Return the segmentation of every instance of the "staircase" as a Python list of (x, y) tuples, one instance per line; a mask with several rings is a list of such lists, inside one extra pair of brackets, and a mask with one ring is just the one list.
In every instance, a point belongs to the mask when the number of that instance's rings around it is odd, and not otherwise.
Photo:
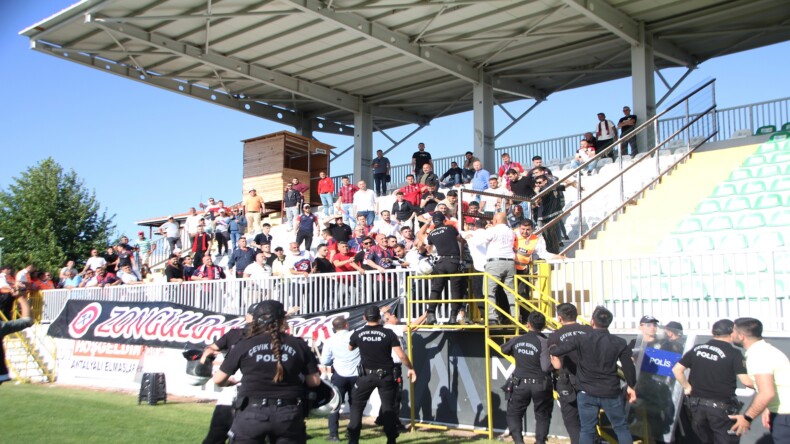
[(658, 186), (647, 192), (637, 205), (631, 206), (614, 221), (606, 223), (606, 229), (598, 232), (596, 238), (585, 241), (584, 248), (576, 252), (576, 258), (653, 254), (657, 251), (659, 242), (678, 225), (684, 216), (693, 213), (698, 203), (705, 197), (710, 195), (716, 185), (727, 178), (732, 170), (742, 164), (744, 159), (755, 152), (757, 144), (738, 147), (706, 151), (698, 149), (689, 161), (680, 165), (670, 174), (664, 176)]
[[(56, 379), (54, 370), (55, 354), (55, 347), (47, 347), (45, 342), (47, 338), (43, 328), (39, 323), (29, 328), (9, 335), (5, 339), (6, 359), (11, 376), (19, 383), (52, 383)], [(0, 313), (0, 320), (7, 321), (3, 313)]]

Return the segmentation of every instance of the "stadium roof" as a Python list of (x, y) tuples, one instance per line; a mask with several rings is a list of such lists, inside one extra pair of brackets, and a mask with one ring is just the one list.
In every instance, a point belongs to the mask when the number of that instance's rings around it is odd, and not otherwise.
[(22, 31), (35, 50), (295, 127), (312, 118), (314, 130), (353, 135), (354, 114), (364, 105), (373, 113), (375, 129), (385, 129), (407, 124), (426, 124), (436, 117), (472, 110), (472, 85), (481, 80), (492, 83), (496, 102), (504, 103), (525, 98), (542, 99), (555, 92), (632, 75), (630, 48), (652, 34), (656, 68), (695, 65), (714, 57), (790, 40), (790, 11), (785, 0), (288, 0), (266, 1), (232, 0), (85, 0)]

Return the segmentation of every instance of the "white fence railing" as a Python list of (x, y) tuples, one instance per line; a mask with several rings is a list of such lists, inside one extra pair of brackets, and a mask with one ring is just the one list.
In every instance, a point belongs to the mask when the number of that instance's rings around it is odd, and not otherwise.
[[(606, 305), (616, 314), (613, 328), (627, 330), (635, 329), (642, 314), (651, 314), (664, 322), (679, 321), (689, 331), (708, 331), (712, 323), (719, 319), (752, 316), (762, 320), (766, 331), (774, 335), (784, 335), (790, 324), (786, 319), (790, 308), (790, 248), (780, 250), (715, 252), (693, 255), (660, 255), (619, 258), (575, 259), (552, 263), (552, 296), (558, 301), (575, 303), (584, 317), (589, 315), (596, 305)], [(177, 303), (230, 314), (242, 314), (250, 303), (269, 298), (280, 300), (288, 307), (300, 305), (302, 314), (306, 314), (352, 306), (406, 295), (407, 270), (393, 270), (384, 272), (315, 274), (307, 277), (226, 280), (48, 291), (44, 292), (43, 321), (55, 320), (68, 299), (132, 302), (152, 301)], [(412, 299), (427, 300), (431, 287), (429, 279), (412, 285)], [(441, 304), (438, 311), (439, 318), (446, 316), (447, 304)], [(421, 314), (425, 307), (419, 303), (411, 312)]]

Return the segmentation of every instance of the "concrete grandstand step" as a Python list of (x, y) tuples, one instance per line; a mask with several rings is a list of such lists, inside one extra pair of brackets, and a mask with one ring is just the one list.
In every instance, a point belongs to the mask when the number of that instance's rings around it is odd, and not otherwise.
[[(716, 184), (726, 179), (732, 170), (742, 164), (745, 158), (751, 155), (757, 148), (757, 144), (748, 146), (716, 150), (696, 152), (691, 160), (683, 164), (672, 174), (664, 177), (660, 185), (646, 193), (637, 206), (629, 206), (626, 211), (616, 222), (606, 224), (606, 230), (600, 233), (594, 241), (587, 242), (582, 250), (577, 253), (576, 257), (586, 257), (637, 254), (650, 254), (656, 252), (660, 242), (670, 231), (674, 230), (685, 216), (693, 213), (702, 199), (711, 195)], [(655, 159), (647, 159), (633, 169), (647, 172), (655, 168)], [(631, 188), (636, 188), (640, 182), (638, 174), (628, 181)], [(675, 155), (659, 156), (659, 161), (673, 159)], [(605, 202), (602, 207), (607, 207)]]

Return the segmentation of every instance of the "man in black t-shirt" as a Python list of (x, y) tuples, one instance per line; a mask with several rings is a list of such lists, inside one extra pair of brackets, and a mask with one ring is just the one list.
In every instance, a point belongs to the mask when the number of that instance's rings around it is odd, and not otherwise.
[(119, 258), (118, 254), (116, 254), (114, 246), (108, 246), (105, 253), (101, 256), (106, 260), (105, 270), (109, 273), (115, 274), (119, 268), (118, 265)]
[(328, 251), (328, 247), (325, 245), (320, 245), (317, 250), (317, 255), (313, 262), (312, 267), (312, 273), (332, 273), (336, 272), (335, 266), (330, 261), (327, 257)]
[[(432, 217), (432, 229), (427, 238), (427, 244), (433, 247), (438, 257), (434, 265), (433, 275), (440, 275), (452, 274), (457, 276), (449, 278), (451, 288), (450, 299), (462, 299), (465, 295), (466, 282), (464, 277), (457, 274), (465, 272), (462, 259), (460, 243), (466, 243), (455, 227), (445, 224), (445, 216), (440, 212), (435, 212)], [(439, 300), (444, 292), (448, 278), (438, 276), (431, 279), (431, 287), (430, 300)], [(453, 325), (458, 323), (457, 318), (461, 307), (460, 303), (452, 302), (448, 324)], [(436, 323), (435, 313), (437, 304), (428, 304), (427, 313), (425, 324), (430, 325)]]
[(506, 386), (506, 394), (508, 398), (506, 418), (509, 431), (515, 444), (524, 444), (522, 433), (522, 420), (530, 403), (534, 401), (535, 429), (535, 444), (545, 444), (548, 437), (549, 429), (553, 407), (553, 392), (550, 373), (551, 365), (546, 338), (541, 332), (545, 326), (546, 320), (544, 315), (538, 312), (534, 312), (529, 315), (527, 323), (528, 333), (509, 340), (502, 347), (502, 352), (514, 357), (516, 367)]
[[(335, 216), (334, 220), (329, 220), (324, 221), (324, 225), (329, 232), (333, 239), (337, 242), (348, 242), (351, 237), (353, 233), (351, 227), (343, 222), (343, 218), (342, 214), (337, 213)], [(332, 222), (334, 221), (334, 225)]]
[(168, 262), (165, 268), (165, 272), (166, 282), (171, 283), (179, 283), (184, 281), (184, 275), (182, 267), (179, 260), (179, 256), (175, 254), (171, 254), (168, 260)]
[[(739, 436), (728, 433), (735, 422), (727, 416), (739, 413), (740, 407), (736, 403), (735, 393), (737, 380), (748, 386), (752, 384), (746, 370), (743, 355), (732, 344), (731, 334), (735, 323), (724, 318), (713, 324), (712, 331), (713, 339), (704, 344), (697, 345), (687, 352), (673, 368), (673, 372), (679, 384), (683, 386), (684, 392), (688, 397), (688, 405), (692, 415), (692, 428), (704, 443), (739, 443)], [(687, 368), (691, 370), (687, 380), (684, 372)]]
[[(580, 437), (580, 424), (576, 394), (577, 389), (576, 385), (579, 355), (575, 350), (562, 357), (551, 357), (553, 367), (559, 371), (556, 387), (560, 404), (563, 421), (572, 444), (578, 444)], [(589, 326), (576, 323), (578, 315), (577, 309), (573, 304), (563, 303), (557, 306), (557, 315), (562, 327), (549, 335), (547, 343), (549, 347), (561, 344), (578, 335), (587, 334), (593, 329)]]
[(433, 167), (432, 159), (431, 154), (425, 151), (425, 143), (418, 143), (418, 151), (415, 152), (412, 157), (412, 170), (415, 176), (423, 172), (422, 166), (427, 163)]
[(393, 409), (397, 386), (393, 371), (395, 365), (392, 358), (392, 351), (400, 358), (402, 365), (406, 366), (408, 370), (407, 375), (412, 383), (416, 381), (416, 375), (412, 363), (404, 352), (397, 336), (393, 331), (380, 325), (380, 312), (378, 306), (368, 306), (363, 313), (367, 325), (351, 335), (349, 342), (349, 350), (359, 348), (361, 364), (359, 377), (351, 396), (351, 412), (348, 427), (348, 434), (349, 444), (358, 444), (360, 435), (362, 415), (373, 389), (377, 389), (381, 400), (381, 416), (385, 433), (387, 437), (387, 444), (394, 444), (398, 435), (396, 426), (397, 414)]
[[(632, 114), (629, 107), (625, 106), (623, 110), (624, 117), (620, 118), (617, 126), (620, 130), (620, 136), (621, 138), (635, 129), (637, 120), (637, 116)], [(620, 148), (620, 155), (624, 155), (627, 154), (627, 147), (630, 143), (631, 147), (630, 155), (635, 157), (638, 152), (636, 141), (636, 137), (633, 137), (627, 141), (621, 143)]]

